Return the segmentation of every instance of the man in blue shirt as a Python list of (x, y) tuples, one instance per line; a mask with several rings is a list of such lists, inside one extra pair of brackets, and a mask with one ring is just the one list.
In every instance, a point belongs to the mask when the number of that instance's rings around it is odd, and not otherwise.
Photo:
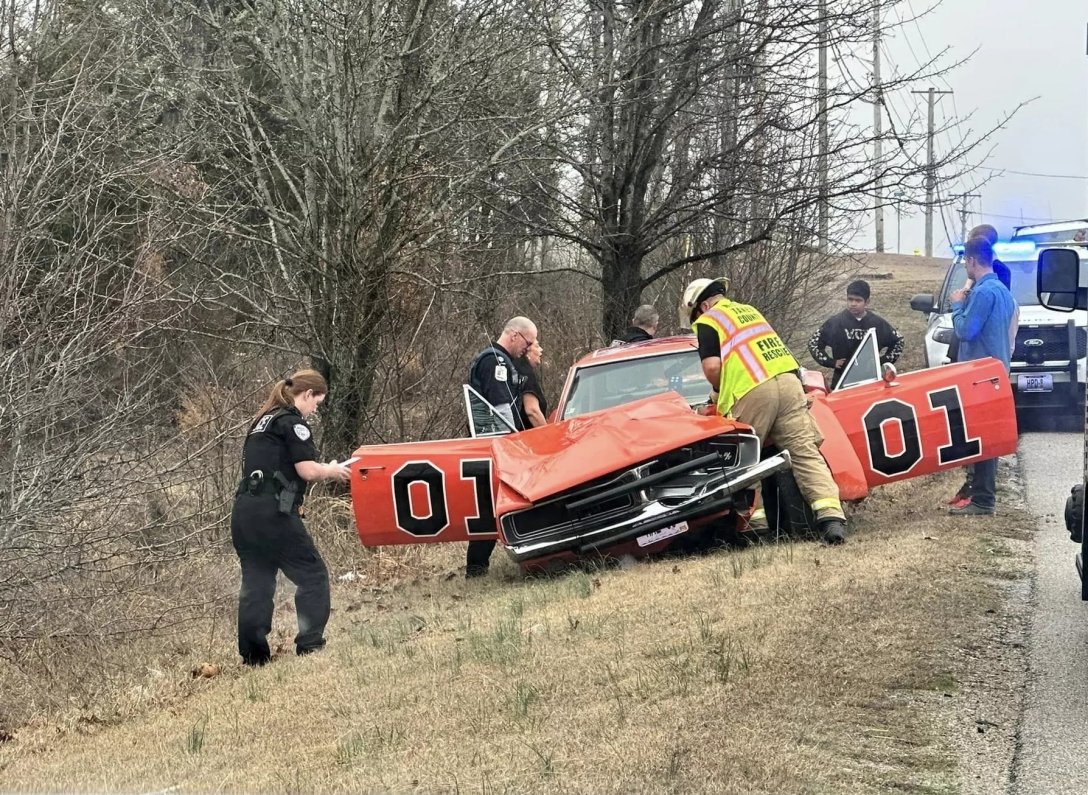
[[(975, 284), (968, 295), (962, 288), (951, 294), (953, 326), (960, 341), (959, 362), (991, 357), (1001, 360), (1008, 372), (1011, 356), (1010, 326), (1016, 309), (1011, 293), (993, 272), (993, 246), (985, 238), (977, 237), (966, 241), (964, 255), (967, 275)], [(973, 471), (971, 501), (964, 505), (950, 509), (950, 514), (965, 516), (994, 514), (997, 460), (991, 459), (974, 464)]]

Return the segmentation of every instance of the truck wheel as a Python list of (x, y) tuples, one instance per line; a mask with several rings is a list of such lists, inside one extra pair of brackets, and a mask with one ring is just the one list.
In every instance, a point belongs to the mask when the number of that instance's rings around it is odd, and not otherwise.
[(1073, 487), (1065, 505), (1065, 522), (1071, 541), (1082, 544), (1081, 532), (1084, 507), (1084, 487), (1082, 483)]
[(780, 534), (819, 537), (815, 514), (803, 498), (791, 469), (776, 473), (762, 481), (762, 498), (769, 529)]

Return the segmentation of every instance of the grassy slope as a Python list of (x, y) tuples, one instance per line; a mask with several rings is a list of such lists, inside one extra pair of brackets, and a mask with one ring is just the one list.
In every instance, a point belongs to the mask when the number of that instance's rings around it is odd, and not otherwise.
[[(307, 659), (285, 658), (252, 673), (228, 663), (221, 677), (179, 685), (183, 696), (127, 720), (30, 727), (0, 747), (0, 788), (17, 790), (354, 791), (632, 791), (815, 792), (954, 791), (960, 786), (949, 718), (965, 674), (963, 650), (983, 641), (1002, 608), (1001, 577), (1018, 577), (1025, 564), (997, 535), (1018, 536), (1030, 520), (1012, 511), (993, 524), (947, 518), (938, 498), (955, 487), (954, 473), (881, 488), (854, 515), (855, 535), (844, 549), (827, 549), (809, 543), (787, 544), (536, 581), (503, 579), (504, 565), (484, 583), (434, 577), (396, 587), (370, 588), (362, 580), (338, 586), (328, 651)], [(929, 290), (939, 275), (911, 260), (889, 281), (873, 281), (875, 306), (919, 344), (921, 315), (910, 318), (904, 307), (910, 292)], [(432, 550), (442, 566), (455, 561), (460, 550)], [(880, 262), (860, 268), (863, 273), (891, 270)], [(231, 648), (218, 646), (217, 657), (230, 661)]]

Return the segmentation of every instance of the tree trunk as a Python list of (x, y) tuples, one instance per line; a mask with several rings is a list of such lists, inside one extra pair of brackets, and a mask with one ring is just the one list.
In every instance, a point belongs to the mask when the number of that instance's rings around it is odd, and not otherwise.
[(602, 327), (603, 339), (605, 343), (618, 338), (629, 325), (634, 312), (641, 303), (642, 290), (641, 265), (643, 255), (633, 245), (607, 248), (602, 266), (603, 281), (602, 296)]

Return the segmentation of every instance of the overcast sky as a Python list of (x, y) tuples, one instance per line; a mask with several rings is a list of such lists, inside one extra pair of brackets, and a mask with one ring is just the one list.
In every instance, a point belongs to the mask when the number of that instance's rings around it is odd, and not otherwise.
[[(945, 0), (930, 13), (888, 36), (884, 70), (913, 71), (919, 60), (948, 48), (947, 62), (959, 61), (978, 48), (970, 61), (931, 83), (935, 89), (955, 91), (937, 102), (937, 119), (958, 117), (976, 134), (990, 128), (1019, 103), (1034, 99), (991, 139), (994, 151), (987, 157), (976, 156), (987, 168), (1071, 177), (1065, 179), (978, 170), (972, 178), (981, 183), (986, 176), (994, 177), (977, 191), (983, 198), (972, 201), (968, 225), (984, 222), (993, 224), (1006, 237), (1020, 223), (1088, 217), (1088, 56), (1085, 51), (1088, 4), (1083, 0), (1036, 0), (1031, 3), (1000, 3), (993, 0)], [(904, 254), (924, 246), (924, 224), (920, 208), (914, 217), (903, 216), (902, 247)], [(896, 251), (896, 212), (891, 208), (885, 210), (885, 242), (887, 251)], [(934, 255), (943, 256), (948, 252), (945, 226), (937, 215), (934, 222)], [(906, 113), (912, 103), (924, 112), (925, 97), (903, 94), (890, 99)], [(872, 218), (852, 246), (871, 250), (873, 246)], [(958, 238), (959, 214), (946, 208), (947, 224)], [(944, 195), (964, 192), (970, 185), (948, 184), (941, 187)], [(925, 0), (909, 0), (918, 14), (933, 6)], [(937, 136), (937, 152), (952, 145), (950, 136)]]

